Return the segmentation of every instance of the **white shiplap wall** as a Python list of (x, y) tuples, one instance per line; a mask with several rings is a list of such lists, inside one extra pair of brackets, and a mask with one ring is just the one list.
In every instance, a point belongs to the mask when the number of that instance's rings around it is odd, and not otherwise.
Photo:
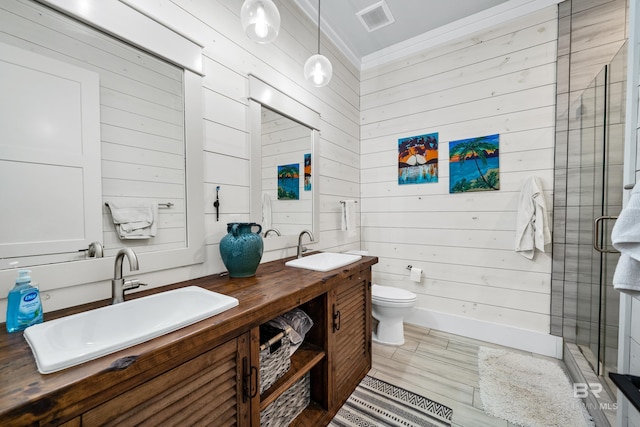
[[(320, 190), (320, 244), (311, 245), (311, 249), (356, 248), (360, 242), (358, 236), (348, 240), (339, 229), (339, 199), (358, 197), (359, 139), (358, 109), (359, 105), (358, 72), (334, 47), (323, 42), (321, 50), (333, 62), (334, 77), (327, 87), (315, 88), (305, 82), (302, 73), (304, 63), (317, 47), (315, 26), (290, 0), (275, 1), (281, 13), (282, 28), (275, 42), (267, 45), (256, 44), (243, 35), (239, 22), (240, 0), (198, 1), (176, 0), (170, 3), (160, 2), (149, 8), (163, 20), (169, 20), (173, 27), (204, 45), (204, 75), (205, 181), (206, 273), (214, 273), (226, 270), (220, 260), (218, 244), (226, 232), (226, 222), (249, 220), (249, 177), (250, 173), (248, 125), (247, 121), (248, 75), (253, 74), (316, 111), (320, 112), (320, 172), (314, 178), (314, 190)], [(216, 185), (220, 185), (221, 218), (217, 223), (212, 204)], [(287, 251), (275, 251), (263, 254), (263, 262), (295, 254), (295, 248)]]
[[(524, 179), (531, 175), (541, 177), (548, 209), (552, 209), (555, 106), (555, 77), (557, 42), (557, 7), (549, 8), (445, 45), (363, 72), (361, 87), (361, 173), (362, 247), (381, 259), (374, 269), (374, 282), (401, 287), (417, 293), (418, 300), (410, 321), (431, 325), (434, 317), (460, 319), (467, 325), (498, 326), (498, 330), (527, 330), (543, 336), (549, 333), (551, 258), (549, 253), (540, 253), (531, 261), (514, 252), (515, 224), (519, 192)], [(448, 141), (500, 133), (500, 191), (449, 195)], [(439, 182), (435, 184), (397, 185), (397, 144), (399, 138), (439, 132)], [(422, 268), (424, 273), (420, 283), (408, 281), (407, 265)], [(473, 331), (454, 330), (471, 335)]]
[[(219, 241), (226, 233), (226, 222), (249, 220), (249, 186), (250, 162), (248, 110), (248, 74), (253, 74), (321, 114), (318, 172), (314, 178), (314, 188), (320, 190), (320, 244), (310, 245), (310, 249), (353, 249), (359, 247), (359, 236), (347, 239), (346, 233), (339, 231), (339, 200), (358, 198), (359, 191), (359, 71), (333, 46), (322, 40), (321, 52), (331, 59), (334, 69), (333, 79), (327, 87), (316, 88), (303, 80), (303, 62), (317, 50), (317, 26), (290, 0), (275, 0), (282, 16), (282, 27), (276, 42), (266, 45), (255, 44), (243, 34), (238, 16), (243, 0), (131, 0), (135, 5), (150, 15), (203, 46), (203, 124), (204, 134), (202, 157), (204, 168), (204, 185), (205, 259), (204, 264), (136, 276), (151, 288), (226, 270), (219, 255)], [(95, 280), (86, 284), (53, 290), (43, 295), (45, 312), (110, 297), (109, 282)], [(263, 262), (295, 254), (294, 248), (287, 251), (274, 251), (263, 254)], [(213, 206), (215, 187), (220, 185), (221, 216), (217, 222)], [(0, 321), (4, 320), (5, 300), (0, 300)]]
[[(516, 202), (522, 180), (534, 172), (542, 178), (548, 203), (552, 192), (556, 9), (552, 8), (468, 38), (372, 69), (362, 75), (324, 38), (321, 50), (334, 64), (334, 78), (326, 88), (313, 88), (302, 80), (302, 64), (316, 50), (316, 26), (289, 0), (276, 0), (282, 17), (282, 31), (274, 44), (256, 45), (242, 34), (238, 17), (242, 0), (151, 0), (137, 3), (155, 17), (203, 45), (204, 140), (203, 145), (206, 245), (205, 264), (200, 268), (181, 268), (150, 274), (145, 280), (151, 287), (223, 271), (217, 244), (226, 232), (226, 222), (249, 220), (249, 141), (247, 117), (248, 74), (252, 73), (320, 113), (319, 177), (313, 181), (320, 193), (320, 242), (313, 249), (345, 250), (360, 247), (360, 234), (350, 239), (340, 229), (340, 200), (362, 198), (357, 207), (362, 210), (362, 246), (381, 258), (374, 271), (377, 282), (405, 287), (420, 294), (419, 308), (544, 333), (548, 330), (550, 258), (541, 253), (531, 262), (512, 252)], [(500, 192), (448, 195), (446, 141), (500, 132), (501, 188)], [(440, 132), (440, 180), (439, 184), (397, 187), (397, 138), (428, 132)], [(109, 288), (101, 282), (52, 292), (56, 308), (108, 297)], [(427, 272), (420, 285), (407, 282), (407, 263), (423, 268)], [(217, 223), (213, 206), (216, 185), (220, 185), (221, 217)], [(263, 261), (293, 255), (293, 251), (264, 253)]]

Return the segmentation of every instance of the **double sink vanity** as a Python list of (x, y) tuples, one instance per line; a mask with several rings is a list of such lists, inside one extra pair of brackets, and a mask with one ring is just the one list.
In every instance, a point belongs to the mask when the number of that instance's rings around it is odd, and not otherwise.
[[(46, 314), (46, 322), (22, 334), (0, 333), (0, 419), (2, 425), (79, 425), (198, 424), (260, 426), (260, 413), (305, 375), (309, 374), (311, 402), (294, 421), (293, 425), (307, 426), (326, 425), (371, 367), (371, 266), (377, 262), (377, 257), (320, 253), (298, 259), (284, 259), (261, 264), (255, 276), (247, 278), (231, 278), (225, 275), (214, 275), (137, 293), (124, 303), (112, 305), (107, 300)], [(259, 326), (295, 308), (301, 308), (315, 323), (307, 334), (303, 344), (292, 356), (290, 370), (266, 391), (259, 393)]]

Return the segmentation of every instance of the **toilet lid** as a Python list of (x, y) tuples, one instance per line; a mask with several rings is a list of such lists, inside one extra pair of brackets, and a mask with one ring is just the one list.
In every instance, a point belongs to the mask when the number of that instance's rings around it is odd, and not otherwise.
[(412, 301), (416, 299), (416, 295), (413, 293), (405, 289), (378, 285), (374, 284), (372, 287), (372, 298), (377, 300), (384, 301)]

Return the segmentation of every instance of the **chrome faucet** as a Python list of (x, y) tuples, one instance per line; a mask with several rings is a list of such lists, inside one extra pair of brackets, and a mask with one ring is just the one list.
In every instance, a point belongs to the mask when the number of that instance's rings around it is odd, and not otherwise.
[(302, 246), (302, 239), (303, 235), (307, 234), (310, 238), (310, 242), (314, 242), (314, 237), (312, 232), (308, 230), (303, 230), (299, 235), (298, 239), (297, 254), (297, 258), (302, 258), (302, 254), (307, 251), (306, 247)]
[(134, 271), (139, 269), (138, 260), (134, 251), (130, 248), (124, 248), (119, 250), (115, 258), (114, 277), (112, 281), (112, 304), (124, 302), (124, 295), (126, 290), (135, 289), (142, 285), (138, 279), (134, 279), (125, 281), (122, 276), (123, 264), (124, 257), (127, 257), (129, 261), (130, 270)]
[(268, 229), (264, 234), (265, 239), (271, 232), (272, 232), (276, 234), (277, 236), (281, 236), (281, 232), (276, 228), (270, 228), (272, 229)]

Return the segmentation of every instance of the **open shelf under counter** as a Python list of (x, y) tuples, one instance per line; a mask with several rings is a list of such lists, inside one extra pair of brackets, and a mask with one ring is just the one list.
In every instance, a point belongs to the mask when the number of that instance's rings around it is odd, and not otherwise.
[(260, 395), (260, 411), (264, 410), (270, 404), (314, 367), (320, 363), (325, 357), (325, 352), (319, 347), (308, 343), (304, 343), (291, 355), (291, 368), (268, 389)]
[(321, 421), (326, 418), (327, 414), (327, 410), (323, 409), (317, 403), (312, 400), (304, 411), (294, 419), (290, 425), (290, 427), (306, 427), (320, 425)]

